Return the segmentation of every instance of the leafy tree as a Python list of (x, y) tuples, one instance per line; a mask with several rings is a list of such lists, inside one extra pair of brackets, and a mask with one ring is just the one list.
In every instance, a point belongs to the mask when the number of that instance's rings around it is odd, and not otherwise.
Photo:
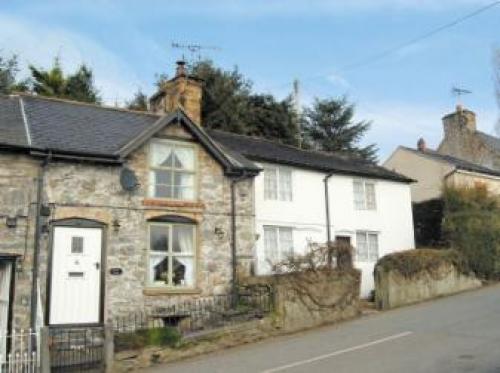
[(55, 58), (53, 65), (50, 69), (46, 70), (37, 68), (32, 65), (28, 66), (31, 72), (31, 83), (33, 92), (43, 96), (63, 98), (92, 103), (100, 103), (101, 101), (97, 90), (94, 86), (93, 75), (92, 70), (84, 64), (79, 67), (74, 74), (65, 76), (60, 63), (59, 58)]
[(264, 137), (295, 145), (297, 140), (295, 123), (296, 119), (290, 99), (279, 101), (270, 95), (252, 93), (252, 82), (243, 76), (236, 67), (232, 70), (227, 71), (217, 67), (209, 60), (195, 62), (189, 66), (189, 73), (203, 80), (204, 94), (202, 106), (202, 115), (205, 127), (219, 129), (235, 133)]
[(19, 71), (18, 59), (16, 55), (14, 55), (9, 58), (5, 58), (0, 55), (0, 94), (8, 94), (17, 91), (27, 91), (27, 85), (25, 81), (18, 82), (16, 79), (17, 74)]
[(126, 107), (131, 110), (142, 111), (147, 111), (148, 109), (148, 98), (140, 89), (134, 94), (134, 98), (126, 103)]
[(373, 162), (377, 161), (377, 147), (373, 144), (363, 147), (358, 144), (370, 127), (371, 123), (367, 121), (354, 122), (353, 118), (355, 109), (354, 105), (349, 103), (346, 97), (338, 99), (316, 99), (312, 107), (308, 108), (304, 111), (303, 125), (306, 136), (312, 147), (327, 152), (336, 152)]

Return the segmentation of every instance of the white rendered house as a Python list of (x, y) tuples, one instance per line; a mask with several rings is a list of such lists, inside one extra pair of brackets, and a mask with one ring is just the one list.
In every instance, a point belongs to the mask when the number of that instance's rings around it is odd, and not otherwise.
[[(304, 254), (309, 248), (311, 243), (324, 243), (328, 240), (342, 239), (347, 240), (355, 247), (355, 266), (362, 271), (361, 297), (368, 297), (374, 288), (373, 271), (376, 260), (387, 253), (414, 248), (414, 235), (411, 202), (410, 184), (412, 180), (381, 167), (317, 152), (307, 151), (265, 140), (226, 134), (214, 131), (211, 136), (224, 145), (257, 163), (264, 170), (254, 178), (255, 219), (257, 238), (255, 249), (256, 275), (271, 273), (271, 263), (278, 262), (291, 254)], [(327, 213), (329, 217), (329, 234), (327, 229)]]

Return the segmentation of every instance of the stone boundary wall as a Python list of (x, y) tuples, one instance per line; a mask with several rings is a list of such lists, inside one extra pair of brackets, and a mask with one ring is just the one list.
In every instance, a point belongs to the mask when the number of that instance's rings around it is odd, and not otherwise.
[(465, 275), (461, 273), (451, 264), (443, 264), (431, 272), (427, 271), (422, 271), (415, 275), (409, 278), (405, 277), (395, 270), (385, 271), (380, 269), (375, 271), (376, 300), (376, 304), (379, 309), (388, 309), (414, 303), (479, 287), (483, 284), (473, 275)]
[(340, 270), (335, 268), (330, 270), (310, 270), (302, 272), (248, 278), (245, 282), (247, 286), (268, 286), (273, 289), (274, 297), (274, 311), (272, 315), (273, 327), (289, 332), (352, 318), (360, 314), (359, 296), (360, 290), (361, 272), (355, 269)]
[(273, 290), (274, 298), (274, 309), (272, 313), (263, 319), (241, 323), (213, 331), (197, 337), (182, 340), (178, 347), (148, 347), (138, 350), (122, 351), (115, 354), (113, 366), (109, 371), (116, 372), (139, 371), (153, 365), (165, 363), (260, 340), (269, 337), (292, 332), (356, 317), (361, 314), (359, 298), (361, 274), (357, 269), (342, 270), (338, 269), (331, 270), (312, 270), (299, 273), (293, 273), (270, 276), (250, 277), (242, 280), (242, 285), (249, 287), (269, 287)]

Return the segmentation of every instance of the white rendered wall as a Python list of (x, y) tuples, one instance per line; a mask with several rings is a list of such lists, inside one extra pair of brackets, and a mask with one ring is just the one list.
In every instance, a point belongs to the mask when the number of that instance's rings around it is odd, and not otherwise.
[[(375, 179), (377, 209), (373, 211), (360, 211), (354, 209), (353, 181), (355, 177), (349, 176), (334, 175), (329, 180), (330, 216), (332, 241), (336, 235), (350, 236), (352, 244), (356, 247), (356, 230), (369, 231), (378, 233), (379, 257), (391, 252), (414, 248), (414, 237), (411, 204), (410, 188), (408, 184)], [(326, 242), (324, 173), (296, 168), (293, 168), (292, 176), (293, 196), (292, 201), (274, 201), (264, 200), (264, 174), (260, 173), (255, 180), (255, 196), (256, 228), (259, 237), (256, 244), (256, 270), (258, 275), (269, 273), (269, 267), (264, 258), (263, 226), (268, 225), (293, 227), (294, 250), (299, 255), (307, 250), (309, 242), (322, 243)], [(355, 262), (355, 266), (363, 272), (361, 295), (366, 298), (374, 287), (373, 274), (374, 262)]]

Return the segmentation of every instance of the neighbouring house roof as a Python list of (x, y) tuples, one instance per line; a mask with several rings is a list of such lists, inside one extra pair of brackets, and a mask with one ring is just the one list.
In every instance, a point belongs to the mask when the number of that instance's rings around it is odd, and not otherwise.
[(441, 154), (436, 151), (429, 149), (422, 151), (414, 149), (407, 147), (401, 146), (401, 148), (423, 157), (431, 158), (432, 159), (450, 164), (451, 165), (460, 170), (468, 171), (473, 172), (490, 175), (496, 176), (500, 176), (500, 172), (459, 158), (448, 155)]
[(355, 175), (404, 182), (409, 182), (413, 180), (377, 165), (360, 160), (314, 151), (308, 151), (266, 140), (248, 136), (237, 135), (217, 130), (206, 130), (192, 122), (182, 110), (163, 116), (64, 100), (24, 95), (14, 96), (0, 96), (0, 147), (25, 148), (30, 151), (60, 153), (71, 155), (80, 154), (118, 161), (140, 146), (163, 127), (173, 122), (181, 123), (225, 168), (227, 173), (245, 171), (251, 174), (259, 173), (260, 169), (253, 161), (264, 161), (301, 167), (325, 172)]
[(476, 133), (491, 149), (500, 154), (500, 138), (484, 133), (480, 131), (476, 131)]
[(362, 176), (406, 182), (412, 182), (413, 180), (407, 177), (389, 170), (378, 165), (357, 159), (343, 157), (329, 153), (299, 149), (295, 147), (260, 138), (234, 134), (217, 130), (207, 130), (210, 136), (221, 144), (226, 148), (234, 151), (251, 160), (282, 164), (327, 172)]

